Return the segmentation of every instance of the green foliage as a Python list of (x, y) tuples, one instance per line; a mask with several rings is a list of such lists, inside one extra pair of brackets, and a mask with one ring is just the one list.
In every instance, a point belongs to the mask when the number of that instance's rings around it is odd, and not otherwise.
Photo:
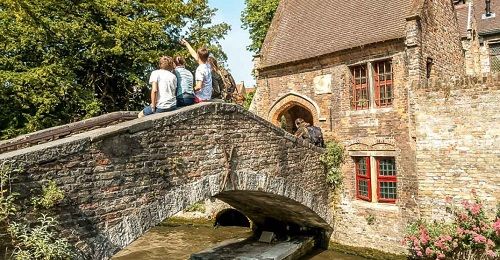
[(320, 160), (324, 165), (327, 171), (327, 182), (335, 186), (336, 187), (342, 183), (342, 179), (341, 165), (345, 159), (344, 147), (340, 143), (336, 142), (328, 142), (326, 145), (326, 152), (321, 155)]
[(206, 45), (220, 61), (225, 61), (225, 56), (218, 42), (229, 30), (228, 24), (211, 24), (211, 19), (217, 10), (208, 7), (208, 0), (137, 1), (95, 0), (72, 1), (68, 0), (44, 0), (34, 1), (2, 0), (0, 7), (0, 140), (49, 127), (76, 121), (104, 113), (120, 110), (140, 110), (147, 100), (147, 82), (149, 74), (155, 67), (160, 56), (180, 54), (187, 57), (187, 50), (177, 42), (183, 37), (189, 39), (195, 46)]
[(279, 4), (279, 0), (245, 0), (245, 8), (241, 14), (242, 28), (244, 29), (248, 29), (250, 34), (250, 38), (252, 42), (250, 46), (247, 47), (248, 50), (257, 53), (259, 53), (275, 13)]
[(64, 199), (64, 195), (63, 191), (59, 189), (54, 181), (49, 181), (47, 186), (43, 186), (42, 189), (42, 195), (39, 197), (32, 198), (32, 202), (35, 207), (42, 207), (46, 209), (50, 209), (51, 208), (55, 205), (59, 203)]
[(366, 216), (365, 217), (366, 220), (368, 225), (372, 225), (374, 224), (376, 219), (374, 215), (370, 213), (371, 214), (369, 214)]
[(249, 93), (245, 95), (245, 100), (243, 106), (246, 110), (249, 110), (251, 104), (255, 94), (255, 90), (254, 92)]
[[(12, 251), (11, 255), (11, 259), (69, 259), (73, 258), (72, 248), (66, 240), (58, 237), (59, 235), (56, 229), (58, 222), (53, 218), (46, 215), (41, 215), (34, 221), (29, 221), (23, 217), (30, 215), (35, 216), (40, 214), (36, 209), (38, 205), (47, 209), (64, 199), (64, 195), (54, 182), (50, 181), (47, 186), (42, 187), (42, 197), (36, 197), (32, 199), (34, 208), (30, 208), (21, 201), (17, 201), (18, 195), (12, 191), (11, 184), (12, 175), (20, 171), (5, 163), (0, 166), (0, 245), (0, 254), (2, 254), (2, 250)], [(22, 215), (17, 209), (23, 208)], [(7, 256), (7, 252), (3, 252)]]
[(39, 223), (33, 227), (23, 224), (13, 223), (9, 225), (8, 231), (14, 241), (16, 241), (14, 250), (12, 255), (14, 259), (71, 259), (73, 255), (70, 245), (65, 239), (57, 238), (57, 232), (54, 231), (59, 222), (54, 219), (43, 214), (37, 221)]
[(188, 206), (185, 210), (187, 212), (199, 212), (204, 213), (206, 211), (204, 203), (200, 202), (197, 202), (192, 205)]

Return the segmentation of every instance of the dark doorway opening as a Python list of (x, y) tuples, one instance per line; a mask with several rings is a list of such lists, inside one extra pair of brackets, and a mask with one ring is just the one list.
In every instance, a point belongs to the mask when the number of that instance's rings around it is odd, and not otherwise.
[(313, 125), (313, 116), (310, 110), (300, 105), (296, 104), (295, 104), (278, 115), (278, 119), (280, 122), (280, 127), (293, 134), (297, 131), (297, 128), (294, 123), (297, 118), (302, 118), (306, 122), (312, 125)]
[(250, 223), (247, 217), (243, 214), (237, 210), (230, 208), (231, 209), (227, 209), (223, 210), (216, 215), (216, 217), (214, 225), (217, 226), (233, 226), (250, 227)]

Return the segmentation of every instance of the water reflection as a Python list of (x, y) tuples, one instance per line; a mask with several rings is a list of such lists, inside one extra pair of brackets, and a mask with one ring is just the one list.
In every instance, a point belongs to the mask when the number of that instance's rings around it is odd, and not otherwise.
[[(240, 227), (220, 227), (216, 229), (209, 225), (177, 225), (167, 222), (159, 226), (153, 228), (126, 248), (121, 251), (112, 258), (114, 260), (138, 260), (142, 259), (155, 260), (175, 260), (188, 259), (191, 254), (207, 248), (215, 244), (229, 239), (246, 238), (252, 235), (251, 229)], [(303, 259), (322, 260), (330, 259), (347, 260), (361, 260), (366, 258), (347, 255), (331, 251), (316, 251)]]

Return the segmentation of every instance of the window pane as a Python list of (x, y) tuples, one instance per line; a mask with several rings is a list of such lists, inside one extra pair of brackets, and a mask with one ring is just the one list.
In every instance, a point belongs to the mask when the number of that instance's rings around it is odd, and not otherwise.
[(369, 100), (368, 85), (367, 69), (367, 65), (358, 65), (360, 66), (351, 67), (352, 85), (352, 96), (351, 98), (352, 102), (351, 104), (352, 108), (357, 110), (361, 109), (365, 109), (369, 108)]
[(375, 90), (376, 88), (375, 94), (376, 94), (375, 98), (375, 102), (378, 107), (386, 107), (392, 105), (393, 97), (393, 93), (392, 89), (393, 85), (392, 81), (393, 77), (392, 72), (392, 65), (391, 61), (384, 61), (376, 63), (375, 68), (375, 72), (378, 77), (375, 77), (376, 81)]
[(396, 176), (396, 172), (395, 159), (393, 158), (384, 158), (379, 160), (379, 172), (380, 176)]
[(364, 197), (368, 197), (369, 193), (368, 192), (368, 180), (362, 179), (360, 180), (358, 180), (358, 195)]
[(366, 159), (363, 157), (362, 157), (358, 159), (356, 163), (357, 163), (357, 174), (363, 176), (368, 176), (367, 173), (367, 168)]
[(379, 182), (380, 192), (380, 198), (384, 199), (388, 199), (393, 200), (397, 199), (396, 194), (397, 187), (397, 183), (395, 182), (387, 182), (381, 181)]

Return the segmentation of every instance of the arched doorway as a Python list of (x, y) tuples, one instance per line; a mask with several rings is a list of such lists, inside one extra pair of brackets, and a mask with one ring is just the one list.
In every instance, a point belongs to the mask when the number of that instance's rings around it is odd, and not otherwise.
[(301, 118), (307, 122), (312, 125), (314, 124), (314, 118), (312, 112), (307, 108), (298, 103), (293, 103), (286, 107), (283, 111), (278, 114), (277, 118), (279, 122), (280, 127), (293, 134), (298, 130), (294, 123), (296, 119)]
[(233, 226), (250, 227), (250, 223), (247, 217), (243, 214), (237, 210), (230, 208), (223, 210), (216, 215), (215, 222), (214, 226)]

